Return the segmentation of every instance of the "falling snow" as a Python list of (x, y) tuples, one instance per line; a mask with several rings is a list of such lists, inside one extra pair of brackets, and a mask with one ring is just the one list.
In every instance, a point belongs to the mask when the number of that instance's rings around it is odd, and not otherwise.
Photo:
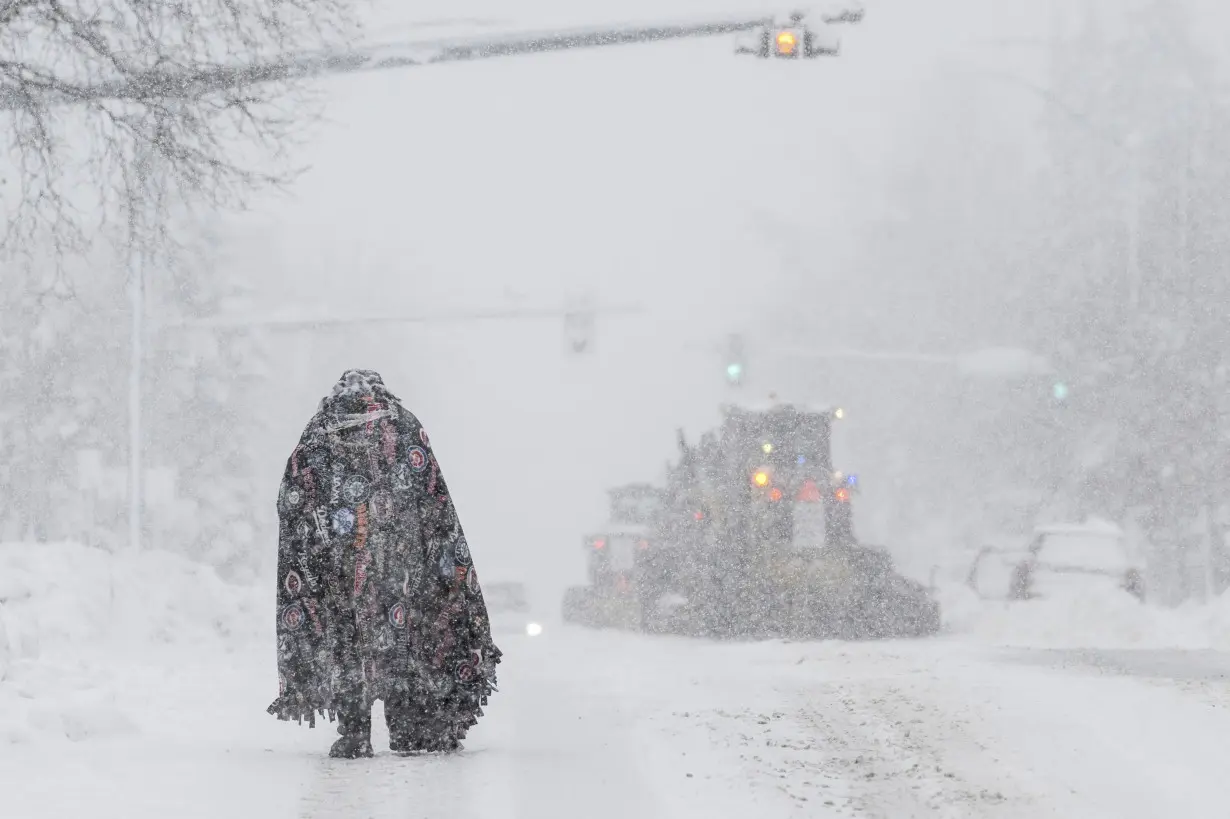
[[(1224, 153), (1230, 11), (1214, 0), (995, 1), (553, 0), (190, 0), (172, 5), (113, 0), (0, 0), (0, 212), (0, 817), (617, 817), (1224, 817), (1230, 798), (1224, 754), (1230, 727), (1230, 462)], [(369, 727), (372, 752), (330, 755), (338, 710)], [(337, 449), (295, 448), (308, 425)]]

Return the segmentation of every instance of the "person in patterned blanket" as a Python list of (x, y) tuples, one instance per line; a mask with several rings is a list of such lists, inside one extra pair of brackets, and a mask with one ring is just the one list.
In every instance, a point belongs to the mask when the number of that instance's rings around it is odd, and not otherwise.
[(279, 695), (266, 710), (280, 719), (314, 723), (317, 713), (337, 721), (340, 735), (329, 754), (336, 758), (371, 757), (371, 709), (376, 699), (384, 702), (392, 752), (456, 751), (496, 686), (495, 669), (500, 660), (472, 556), (426, 431), (374, 371), (348, 370), (321, 403), (288, 460), (278, 495), (279, 535), (276, 630)]

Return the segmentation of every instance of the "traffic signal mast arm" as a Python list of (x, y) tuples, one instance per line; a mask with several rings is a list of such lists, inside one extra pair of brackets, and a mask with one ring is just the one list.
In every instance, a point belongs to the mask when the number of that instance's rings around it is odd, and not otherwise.
[[(201, 65), (133, 74), (109, 81), (75, 84), (48, 76), (43, 84), (44, 100), (48, 97), (63, 105), (102, 100), (158, 100), (195, 98), (224, 89), (324, 75), (362, 72), (524, 54), (721, 35), (775, 25), (773, 16), (750, 19), (703, 21), (678, 24), (609, 26), (534, 32), (511, 33), (505, 36), (470, 40), (462, 38), (371, 46), (346, 52), (303, 54), (278, 62), (225, 65)], [(802, 21), (812, 14), (828, 24), (857, 23), (863, 18), (862, 0), (844, 0), (819, 11), (792, 11), (791, 17)], [(0, 85), (0, 110), (26, 108), (32, 103), (15, 88)]]
[[(489, 310), (474, 310), (454, 313), (442, 312), (415, 314), (402, 314), (337, 316), (325, 313), (312, 314), (307, 311), (277, 314), (227, 315), (198, 318), (186, 317), (152, 318), (148, 321), (153, 325), (204, 328), (265, 327), (273, 329), (295, 330), (306, 328), (369, 326), (384, 324), (431, 324), (460, 322), (558, 318), (569, 316), (568, 308), (497, 308)], [(644, 312), (643, 304), (619, 304), (592, 308), (591, 313), (595, 315), (634, 314)]]

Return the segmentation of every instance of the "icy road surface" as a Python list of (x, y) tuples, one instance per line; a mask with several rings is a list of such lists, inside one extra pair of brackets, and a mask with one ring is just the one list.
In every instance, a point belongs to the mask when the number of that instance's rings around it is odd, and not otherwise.
[[(122, 655), (10, 667), (0, 686), (0, 817), (36, 819), (87, 814), (102, 817), (356, 817), (490, 819), (679, 819), (683, 817), (1082, 817), (1224, 817), (1230, 804), (1230, 658), (1212, 652), (1054, 651), (991, 648), (956, 638), (904, 643), (723, 645), (549, 627), (543, 636), (506, 638), (501, 690), (460, 756), (402, 759), (383, 751), (373, 761), (339, 762), (324, 758), (334, 731), (278, 723), (263, 713), (273, 686), (272, 647), (255, 643), (243, 651), (209, 650), (194, 657), (176, 647), (141, 650), (146, 660)], [(387, 749), (382, 725), (374, 739)]]

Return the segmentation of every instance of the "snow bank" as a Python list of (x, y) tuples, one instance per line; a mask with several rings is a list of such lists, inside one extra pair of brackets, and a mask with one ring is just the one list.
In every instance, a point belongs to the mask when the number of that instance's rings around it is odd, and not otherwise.
[(0, 659), (8, 649), (21, 659), (49, 655), (73, 655), (85, 650), (104, 648), (110, 651), (156, 646), (209, 646), (226, 651), (269, 633), (263, 626), (272, 627), (271, 596), (250, 587), (227, 584), (212, 568), (168, 552), (148, 551), (135, 555), (115, 554), (99, 549), (64, 542), (60, 544), (0, 544), (0, 621), (9, 640), (0, 639)]
[(1047, 648), (1153, 648), (1230, 650), (1230, 591), (1208, 604), (1189, 604), (1173, 609), (1143, 604), (1122, 592), (1095, 592), (1069, 599), (1020, 602), (983, 601), (965, 586), (953, 585), (940, 588), (938, 593), (947, 630), (995, 645)]
[(101, 549), (67, 544), (0, 544), (0, 714), (0, 744), (52, 737), (76, 741), (129, 734), (139, 731), (140, 688), (155, 689), (171, 670), (218, 662), (262, 639), (272, 645), (273, 614), (268, 609), (273, 595), (224, 582), (211, 568), (169, 553), (150, 551), (135, 555), (115, 555)]

